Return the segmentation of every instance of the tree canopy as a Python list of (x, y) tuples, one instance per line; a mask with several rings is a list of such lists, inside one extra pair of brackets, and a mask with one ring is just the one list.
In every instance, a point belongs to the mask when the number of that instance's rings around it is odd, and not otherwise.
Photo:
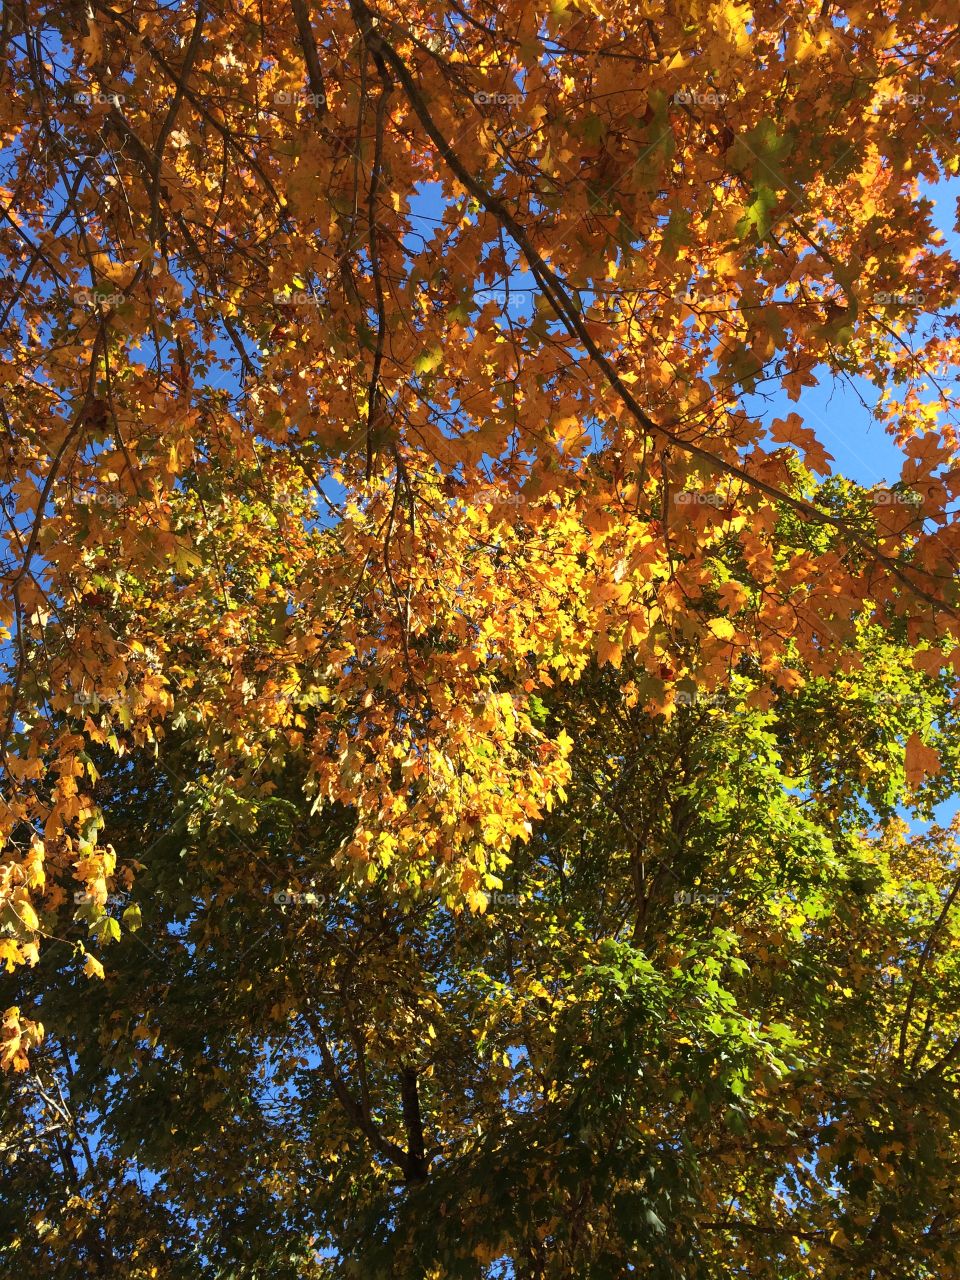
[[(959, 825), (929, 821), (958, 788), (958, 258), (934, 216), (959, 162), (955, 14), (948, 4), (598, 0), (173, 4), (21, 1), (3, 6), (0, 180), (0, 766), (0, 980), (4, 1267), (21, 1277), (608, 1279), (643, 1276), (931, 1280), (960, 1275)], [(900, 453), (900, 474), (872, 487), (838, 472), (803, 394), (817, 385), (850, 384)]]

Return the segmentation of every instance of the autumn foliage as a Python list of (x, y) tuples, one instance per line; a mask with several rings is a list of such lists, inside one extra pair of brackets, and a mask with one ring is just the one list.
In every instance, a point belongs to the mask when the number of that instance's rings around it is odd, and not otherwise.
[[(4, 1195), (0, 1261), (21, 1278), (432, 1277), (930, 1280), (960, 1275), (960, 920), (957, 827), (910, 827), (958, 789), (958, 258), (934, 220), (958, 167), (957, 24), (952, 5), (506, 0), (50, 4), (20, 0), (3, 8), (0, 180), (0, 627), (0, 924)], [(852, 440), (858, 425), (806, 414), (805, 390), (854, 385), (900, 456), (900, 473), (873, 488), (835, 472), (824, 427)]]

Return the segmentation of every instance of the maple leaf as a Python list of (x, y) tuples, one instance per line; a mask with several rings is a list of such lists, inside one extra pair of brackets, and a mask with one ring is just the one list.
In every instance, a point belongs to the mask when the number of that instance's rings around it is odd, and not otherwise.
[(907, 782), (910, 788), (914, 790), (924, 782), (926, 778), (939, 772), (941, 767), (939, 753), (934, 748), (927, 746), (916, 732), (909, 736), (905, 753), (905, 769)]
[(799, 414), (792, 413), (785, 419), (775, 418), (771, 424), (771, 439), (778, 444), (790, 444), (803, 453), (807, 466), (820, 474), (829, 474), (833, 455), (829, 454), (821, 444), (813, 430), (805, 427)]
[(752, 176), (759, 190), (764, 186), (776, 191), (791, 184), (784, 170), (784, 165), (794, 148), (795, 139), (791, 133), (779, 134), (775, 120), (765, 116), (760, 122), (747, 132), (738, 136), (730, 150), (729, 157), (731, 166)]
[(759, 242), (765, 240), (770, 233), (773, 223), (773, 214), (778, 202), (776, 192), (768, 186), (761, 183), (754, 189), (752, 202), (747, 205), (736, 227), (737, 235), (744, 240), (753, 232)]

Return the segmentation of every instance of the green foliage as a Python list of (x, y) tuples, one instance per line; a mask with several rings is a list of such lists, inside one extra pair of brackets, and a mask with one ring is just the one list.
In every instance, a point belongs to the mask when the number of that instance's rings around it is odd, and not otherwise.
[[(536, 716), (578, 742), (567, 798), (517, 848), (483, 915), (459, 915), (429, 896), (398, 904), (374, 884), (348, 892), (332, 869), (353, 818), (327, 805), (310, 816), (293, 762), (270, 765), (271, 788), (253, 803), (171, 781), (204, 774), (188, 738), (166, 744), (166, 782), (145, 755), (122, 768), (97, 760), (120, 865), (142, 859), (132, 901), (107, 908), (142, 926), (113, 944), (106, 979), (78, 995), (68, 953), (46, 952), (38, 975), (58, 1040), (36, 1052), (32, 1075), (5, 1081), (8, 1179), (5, 1263), (25, 1277), (101, 1274), (270, 1277), (521, 1276), (750, 1276), (798, 1279), (813, 1267), (866, 1280), (895, 1259), (903, 1277), (949, 1274), (956, 1261), (952, 1234), (960, 1029), (954, 836), (939, 831), (910, 839), (892, 811), (905, 795), (898, 741), (946, 716), (944, 685), (904, 677), (901, 652), (877, 631), (866, 632), (848, 689), (820, 680), (765, 704), (746, 675), (721, 693), (680, 704), (672, 718), (652, 717), (623, 695), (638, 673), (595, 668), (540, 701)], [(55, 1131), (48, 1101), (61, 1093), (71, 1121)]]

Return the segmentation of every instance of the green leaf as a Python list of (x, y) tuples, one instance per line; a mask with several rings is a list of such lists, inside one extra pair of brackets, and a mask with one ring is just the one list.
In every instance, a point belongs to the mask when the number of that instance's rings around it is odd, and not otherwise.
[(601, 142), (606, 132), (606, 126), (604, 120), (598, 115), (594, 113), (586, 116), (583, 120), (580, 127), (582, 135), (586, 141), (595, 145)]
[(414, 362), (414, 371), (420, 375), (430, 373), (439, 366), (443, 357), (443, 348), (437, 345), (421, 353)]
[(794, 139), (790, 133), (779, 135), (776, 123), (769, 117), (764, 117), (752, 130), (736, 139), (729, 152), (729, 161), (734, 169), (752, 178), (755, 186), (763, 184), (781, 188), (790, 185), (781, 167), (793, 149)]
[(747, 239), (754, 232), (759, 243), (769, 235), (772, 225), (772, 215), (777, 203), (776, 193), (768, 185), (760, 184), (754, 188), (754, 199), (746, 208), (736, 227), (737, 234), (741, 240)]
[(681, 246), (689, 244), (690, 240), (689, 230), (690, 214), (687, 210), (675, 210), (671, 214), (663, 235), (663, 248), (673, 257)]
[(119, 941), (121, 934), (119, 922), (108, 915), (103, 915), (91, 925), (91, 935), (103, 944), (109, 941)]

